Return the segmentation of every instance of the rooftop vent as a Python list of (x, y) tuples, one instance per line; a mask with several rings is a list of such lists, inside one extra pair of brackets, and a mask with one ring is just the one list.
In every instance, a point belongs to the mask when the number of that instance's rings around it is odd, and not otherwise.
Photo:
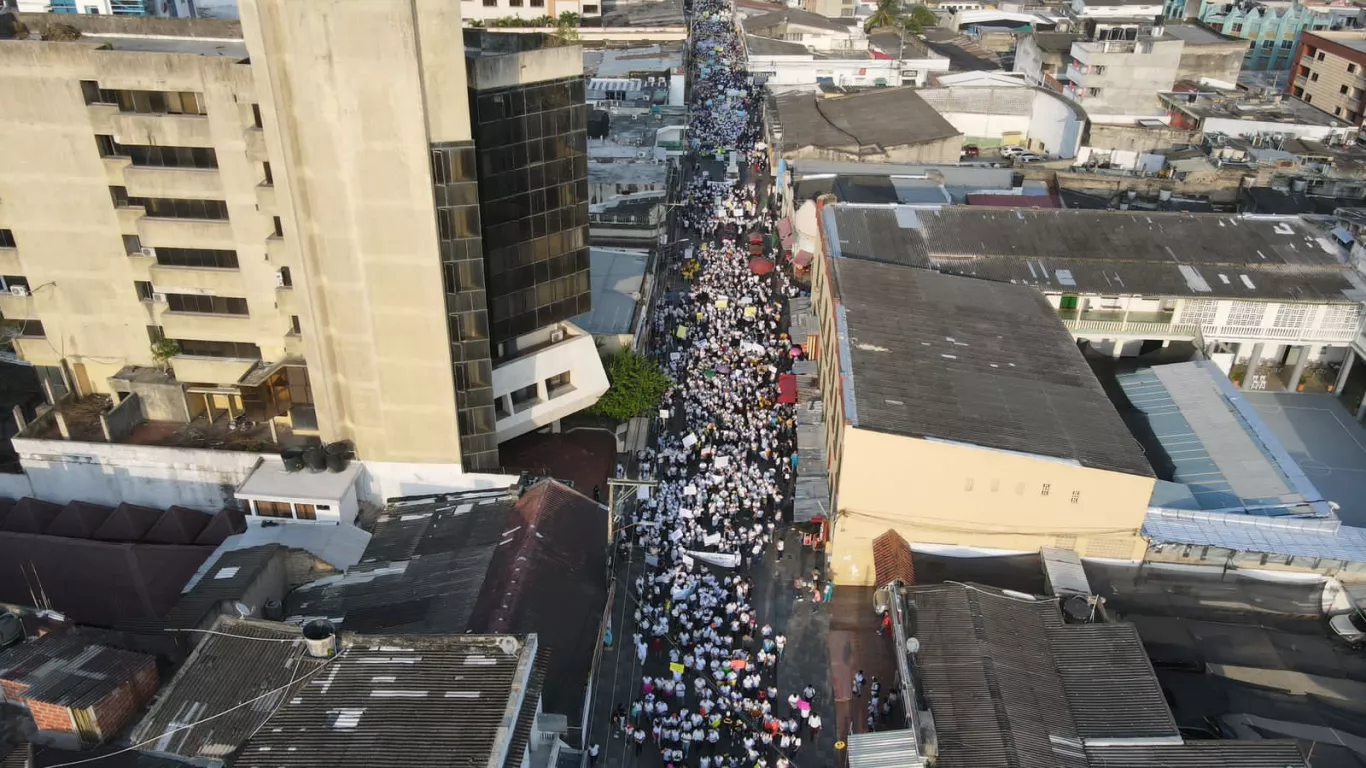
[(304, 624), (302, 631), (309, 655), (316, 658), (329, 658), (336, 654), (337, 642), (336, 629), (332, 622), (325, 619), (316, 619)]

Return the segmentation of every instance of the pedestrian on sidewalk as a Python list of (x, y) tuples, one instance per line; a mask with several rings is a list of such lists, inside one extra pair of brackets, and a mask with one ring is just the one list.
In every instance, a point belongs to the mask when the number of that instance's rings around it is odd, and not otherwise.
[(813, 712), (810, 716), (807, 721), (808, 728), (810, 729), (810, 737), (813, 742), (818, 739), (822, 725), (822, 721), (818, 714)]
[(600, 747), (597, 743), (593, 743), (589, 748), (588, 752), (590, 761), (590, 766), (595, 766), (597, 762), (600, 752)]
[(779, 659), (782, 657), (787, 641), (784, 634), (779, 633), (774, 638), (776, 653)]
[(881, 691), (881, 685), (876, 676), (871, 679), (870, 687), (870, 691), (874, 701), (876, 701)]
[(852, 688), (853, 697), (857, 698), (861, 697), (862, 689), (866, 679), (863, 670), (859, 669), (853, 679)]
[(644, 727), (636, 730), (634, 734), (635, 750), (635, 755), (640, 757), (646, 737)]

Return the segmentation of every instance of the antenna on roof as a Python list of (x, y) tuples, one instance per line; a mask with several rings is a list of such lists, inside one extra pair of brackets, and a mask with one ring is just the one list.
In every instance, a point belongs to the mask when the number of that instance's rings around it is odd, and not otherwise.
[(41, 582), (41, 578), (35, 566), (31, 564), (30, 565), (34, 572), (34, 577), (38, 587), (39, 594), (42, 600), (42, 609), (46, 611), (53, 611), (52, 607)]
[[(24, 568), (22, 562), (20, 565), (21, 574), (24, 578), (33, 604), (35, 608), (39, 608), (43, 607), (39, 603), (36, 594), (34, 593), (33, 586), (28, 577), (28, 573)], [(30, 567), (32, 567), (32, 563), (30, 562)]]

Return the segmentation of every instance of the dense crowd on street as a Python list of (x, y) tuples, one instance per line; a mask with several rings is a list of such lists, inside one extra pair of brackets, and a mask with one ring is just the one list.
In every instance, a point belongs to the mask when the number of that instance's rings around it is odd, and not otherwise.
[(692, 84), (687, 185), (680, 217), (691, 245), (672, 264), (675, 287), (653, 316), (658, 355), (674, 383), (660, 403), (658, 446), (637, 456), (642, 474), (660, 482), (620, 535), (645, 556), (646, 571), (631, 582), (633, 624), (628, 631), (641, 672), (634, 700), (620, 703), (612, 715), (614, 737), (627, 755), (657, 754), (664, 765), (703, 768), (787, 768), (819, 734), (833, 702), (817, 700), (817, 688), (807, 682), (800, 690), (778, 690), (777, 676), (788, 643), (783, 630), (766, 623), (756, 607), (753, 573), (782, 531), (785, 512), (789, 512), (797, 458), (793, 407), (778, 404), (778, 379), (801, 354), (785, 336), (784, 297), (797, 293), (783, 269), (751, 265), (750, 236), (767, 234), (774, 220), (759, 182), (768, 171), (761, 135), (762, 87), (751, 80), (728, 0), (693, 0), (691, 12)]

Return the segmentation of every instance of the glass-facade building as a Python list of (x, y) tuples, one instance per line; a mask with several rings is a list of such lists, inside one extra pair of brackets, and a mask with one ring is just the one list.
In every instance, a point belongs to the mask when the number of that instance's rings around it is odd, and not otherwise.
[(588, 238), (587, 115), (582, 75), (489, 90), (470, 89), (470, 99), (476, 144), (479, 198), (490, 333), (494, 360), (514, 354), (509, 344), (519, 336), (590, 311), (591, 305)]

